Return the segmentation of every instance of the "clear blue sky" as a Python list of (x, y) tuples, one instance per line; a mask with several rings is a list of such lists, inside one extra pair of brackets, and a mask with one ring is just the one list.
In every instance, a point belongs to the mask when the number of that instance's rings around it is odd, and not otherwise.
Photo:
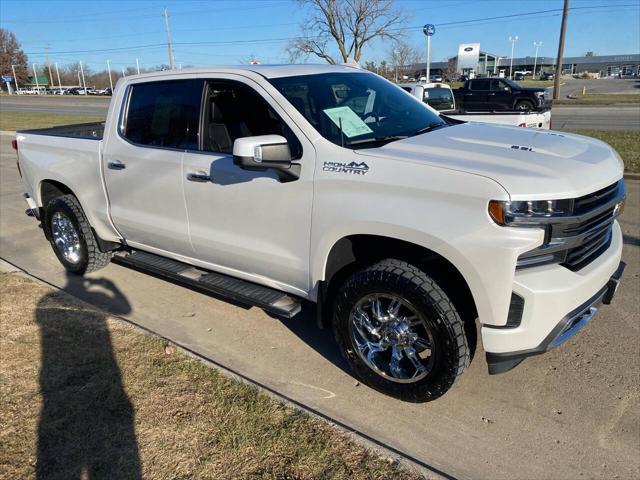
[[(225, 0), (193, 1), (188, 0), (72, 1), (1, 0), (0, 5), (0, 25), (16, 34), (31, 62), (44, 63), (46, 44), (51, 62), (67, 63), (82, 61), (94, 70), (103, 70), (109, 58), (115, 69), (135, 65), (136, 56), (144, 68), (168, 62), (162, 13), (164, 5), (168, 8), (176, 63), (198, 66), (242, 63), (254, 55), (264, 63), (287, 63), (285, 48), (288, 38), (298, 35), (305, 13), (293, 0)], [(412, 14), (405, 31), (407, 41), (415, 47), (424, 48), (424, 39), (419, 26), (431, 22), (438, 28), (432, 44), (432, 61), (440, 61), (456, 54), (458, 43), (480, 42), (482, 50), (504, 56), (510, 53), (509, 35), (519, 35), (515, 56), (534, 55), (533, 41), (541, 41), (540, 56), (556, 56), (561, 14), (555, 11), (508, 19), (483, 20), (467, 24), (449, 23), (515, 14), (562, 9), (562, 0), (397, 0), (398, 4)], [(591, 50), (599, 54), (640, 53), (640, 0), (572, 0), (565, 55), (575, 57)], [(363, 60), (381, 60), (388, 56), (390, 43), (375, 42), (363, 53)]]

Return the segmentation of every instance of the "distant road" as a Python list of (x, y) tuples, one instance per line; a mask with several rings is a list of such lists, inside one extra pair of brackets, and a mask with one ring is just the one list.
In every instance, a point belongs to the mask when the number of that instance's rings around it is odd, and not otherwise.
[(585, 129), (610, 130), (628, 130), (640, 132), (640, 105), (619, 106), (584, 107), (572, 106), (557, 106), (552, 108), (552, 128), (556, 130)]
[(79, 96), (48, 96), (44, 97), (34, 96), (0, 96), (0, 112), (38, 112), (58, 114), (81, 115), (106, 115), (111, 97), (89, 97), (87, 98)]
[[(552, 121), (554, 129), (586, 129), (613, 130), (627, 130), (640, 131), (640, 105), (636, 105), (595, 107), (589, 106), (555, 106), (552, 111)], [(75, 96), (51, 97), (1, 96), (0, 101), (0, 112), (35, 112), (86, 115), (106, 115), (111, 97), (83, 97)]]

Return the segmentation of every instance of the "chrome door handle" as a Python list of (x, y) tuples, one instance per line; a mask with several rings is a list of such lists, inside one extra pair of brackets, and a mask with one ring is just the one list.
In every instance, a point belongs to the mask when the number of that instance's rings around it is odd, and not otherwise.
[(125, 164), (118, 160), (108, 161), (107, 166), (108, 168), (114, 170), (122, 170), (126, 168)]
[(489, 96), (495, 96), (495, 93), (488, 93)]
[(211, 181), (211, 177), (205, 172), (203, 171), (200, 171), (196, 172), (188, 172), (186, 178), (190, 181), (199, 182), (203, 183)]

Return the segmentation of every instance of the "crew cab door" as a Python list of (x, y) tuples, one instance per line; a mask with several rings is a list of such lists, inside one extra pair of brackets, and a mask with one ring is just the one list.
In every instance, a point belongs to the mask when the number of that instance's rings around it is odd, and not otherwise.
[(491, 79), (490, 81), (491, 89), (488, 95), (489, 103), (495, 105), (494, 110), (511, 110), (513, 107), (513, 94), (511, 88), (504, 80), (498, 79)]
[[(189, 220), (189, 230), (195, 258), (213, 265), (215, 269), (264, 284), (270, 284), (294, 293), (306, 294), (309, 286), (309, 249), (315, 156), (314, 148), (283, 110), (260, 86), (243, 77), (228, 75), (217, 79), (207, 79), (202, 118), (200, 146), (202, 152), (186, 152), (184, 158), (182, 179)], [(247, 171), (234, 164), (232, 152), (234, 141), (239, 138), (271, 134), (281, 135), (287, 139), (295, 163), (301, 165), (300, 178), (283, 180), (275, 170)]]
[(197, 147), (199, 115), (203, 81), (198, 80), (183, 80), (137, 83), (130, 85), (125, 95), (118, 132), (108, 136), (103, 154), (103, 170), (110, 206), (110, 213), (113, 223), (130, 245), (141, 247), (149, 247), (181, 255), (192, 254), (188, 233), (187, 215), (182, 190), (182, 160), (185, 149)]
[(468, 88), (464, 95), (464, 109), (477, 111), (482, 110), (493, 110), (494, 107), (488, 96), (490, 87), (489, 83), (489, 79), (476, 79), (468, 81)]

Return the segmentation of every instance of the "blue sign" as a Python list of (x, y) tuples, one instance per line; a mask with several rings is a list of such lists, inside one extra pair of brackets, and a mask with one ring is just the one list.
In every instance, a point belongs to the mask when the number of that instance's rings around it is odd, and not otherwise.
[(425, 24), (423, 28), (423, 33), (427, 36), (433, 36), (435, 33), (435, 25), (431, 24)]
[(4, 75), (3, 74), (2, 79), (5, 82), (9, 82), (13, 81), (13, 77), (12, 76)]

